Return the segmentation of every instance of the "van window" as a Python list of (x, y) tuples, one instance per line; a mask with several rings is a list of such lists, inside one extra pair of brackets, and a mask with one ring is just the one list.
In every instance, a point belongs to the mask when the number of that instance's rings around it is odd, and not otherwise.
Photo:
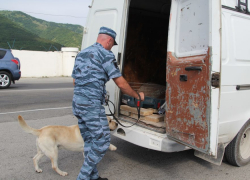
[(250, 15), (250, 10), (249, 10), (250, 8), (248, 0), (245, 0), (243, 3), (243, 0), (239, 0), (239, 1), (237, 0), (237, 2), (232, 0), (228, 1), (230, 0), (222, 0), (222, 8), (227, 9), (233, 11), (234, 11), (248, 15)]
[(248, 35), (250, 31), (250, 18), (248, 17), (241, 17), (232, 15), (231, 17), (231, 21), (233, 29), (232, 38), (234, 46), (235, 58), (236, 61), (248, 61), (250, 60), (250, 56), (249, 47), (247, 44), (249, 44), (250, 38), (250, 36)]
[(209, 43), (209, 1), (205, 0), (195, 1), (197, 0), (182, 0), (179, 4), (177, 14), (178, 18), (176, 28), (177, 26), (176, 33), (176, 57), (184, 57), (205, 54), (207, 54)]
[(3, 59), (4, 55), (5, 57), (6, 51), (2, 50), (0, 50), (0, 51), (0, 59)]

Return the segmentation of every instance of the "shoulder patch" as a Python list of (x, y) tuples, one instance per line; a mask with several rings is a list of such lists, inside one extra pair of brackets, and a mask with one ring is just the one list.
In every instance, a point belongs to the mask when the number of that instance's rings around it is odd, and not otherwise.
[(115, 58), (112, 62), (116, 68), (117, 69), (119, 69), (119, 67), (118, 67), (116, 59)]

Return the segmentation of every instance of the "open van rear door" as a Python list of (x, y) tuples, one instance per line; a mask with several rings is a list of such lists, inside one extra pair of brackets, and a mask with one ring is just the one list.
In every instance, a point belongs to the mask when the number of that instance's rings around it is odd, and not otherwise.
[[(217, 156), (217, 149), (219, 94), (220, 58), (220, 45), (221, 37), (220, 32), (221, 6), (220, 1), (208, 0), (172, 0), (169, 29), (168, 40), (167, 73), (166, 110), (166, 130), (169, 138), (194, 149), (207, 155)], [(216, 82), (212, 81), (214, 76)]]
[[(117, 60), (118, 58), (118, 47), (120, 50), (123, 45), (122, 40), (123, 42), (123, 38), (121, 38), (121, 33), (123, 33), (122, 26), (123, 26), (125, 9), (128, 6), (125, 6), (127, 0), (93, 0), (91, 5), (88, 7), (90, 7), (87, 21), (85, 28), (84, 26), (84, 32), (82, 44), (82, 49), (84, 49), (93, 44), (96, 42), (100, 27), (105, 26), (110, 28), (117, 32), (116, 41), (118, 44), (118, 46), (113, 46), (112, 51), (116, 57)], [(110, 93), (110, 99), (113, 103), (114, 102), (116, 88), (115, 84), (113, 81), (109, 81), (106, 86), (107, 91)]]

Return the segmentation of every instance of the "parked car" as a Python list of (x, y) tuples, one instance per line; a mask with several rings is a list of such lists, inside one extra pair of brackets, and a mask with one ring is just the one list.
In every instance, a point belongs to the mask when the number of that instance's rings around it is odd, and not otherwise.
[(10, 49), (4, 49), (0, 48), (0, 89), (8, 88), (11, 84), (12, 81), (14, 85), (15, 83), (15, 81), (20, 79), (21, 75), (20, 66), (20, 61), (18, 58), (14, 57)]

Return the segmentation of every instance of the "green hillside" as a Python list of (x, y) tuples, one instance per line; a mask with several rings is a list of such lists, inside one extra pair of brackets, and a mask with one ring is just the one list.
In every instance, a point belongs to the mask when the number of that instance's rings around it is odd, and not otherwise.
[(2, 14), (13, 22), (17, 23), (20, 26), (44, 39), (45, 39), (61, 44), (62, 46), (71, 47), (76, 47), (80, 48), (82, 39), (83, 27), (79, 25), (63, 24), (59, 23), (49, 22), (39, 19), (33, 17), (22, 12), (18, 11), (0, 11), (0, 15)]
[(9, 49), (9, 47), (8, 42), (12, 48), (12, 46), (14, 42), (14, 46), (12, 49), (34, 50), (43, 51), (47, 50), (52, 46), (51, 50), (55, 50), (54, 46), (58, 49), (60, 50), (61, 46), (60, 44), (41, 38), (37, 35), (32, 33), (21, 27), (17, 24), (12, 22), (12, 21), (5, 17), (1, 15), (0, 16), (0, 47), (3, 48)]

